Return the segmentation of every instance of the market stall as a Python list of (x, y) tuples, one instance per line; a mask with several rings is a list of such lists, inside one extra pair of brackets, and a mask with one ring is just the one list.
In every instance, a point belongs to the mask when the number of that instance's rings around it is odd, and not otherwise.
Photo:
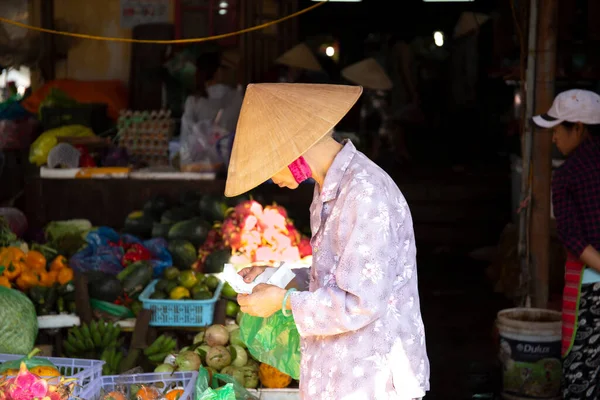
[[(240, 269), (253, 263), (269, 263), (275, 267), (290, 264), (299, 271), (310, 266), (311, 250), (308, 237), (300, 232), (285, 208), (275, 203), (260, 203), (247, 197), (231, 199), (189, 191), (174, 198), (154, 196), (139, 209), (129, 212), (118, 231), (106, 225), (96, 226), (84, 218), (46, 223), (42, 237), (27, 241), (15, 234), (17, 220), (11, 214), (1, 218), (0, 247), (0, 303), (4, 304), (2, 318), (10, 328), (0, 331), (0, 388), (5, 388), (9, 399), (18, 398), (18, 393), (34, 393), (35, 397), (99, 399), (249, 399), (253, 398), (278, 399), (297, 398), (297, 373), (299, 361), (294, 366), (284, 353), (285, 360), (274, 360), (250, 336), (261, 332), (245, 322), (236, 300), (237, 292), (227, 281), (223, 268)], [(301, 278), (284, 283), (299, 286), (307, 284)], [(46, 358), (36, 354), (43, 347)], [(298, 345), (290, 342), (291, 349)]]

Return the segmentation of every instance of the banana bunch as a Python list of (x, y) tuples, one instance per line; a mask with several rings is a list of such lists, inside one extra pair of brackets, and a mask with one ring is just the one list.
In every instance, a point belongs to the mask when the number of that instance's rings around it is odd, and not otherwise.
[(144, 350), (144, 354), (149, 361), (156, 364), (161, 364), (166, 357), (173, 352), (177, 344), (176, 340), (174, 338), (167, 336), (163, 334), (156, 339), (153, 343)]
[(117, 350), (113, 347), (104, 350), (101, 356), (101, 360), (105, 362), (103, 366), (102, 371), (103, 375), (115, 375), (119, 373), (120, 369), (120, 365), (123, 358), (123, 353)]
[(67, 356), (77, 358), (97, 358), (105, 349), (118, 347), (118, 341), (121, 331), (120, 327), (113, 324), (113, 322), (106, 322), (102, 320), (97, 321), (93, 320), (89, 325), (84, 323), (79, 326), (75, 326), (69, 329), (67, 338), (62, 342)]

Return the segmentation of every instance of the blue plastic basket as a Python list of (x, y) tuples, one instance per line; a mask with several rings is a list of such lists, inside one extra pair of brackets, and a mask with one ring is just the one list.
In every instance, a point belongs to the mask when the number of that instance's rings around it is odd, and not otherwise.
[(151, 373), (128, 375), (102, 376), (94, 385), (94, 392), (87, 395), (90, 397), (81, 397), (85, 400), (98, 400), (104, 395), (112, 391), (120, 391), (124, 393), (127, 398), (132, 398), (130, 391), (130, 385), (151, 385), (157, 388), (163, 392), (167, 390), (176, 388), (184, 390), (179, 400), (194, 400), (195, 385), (198, 373), (194, 371), (188, 372), (162, 373)]
[(154, 280), (146, 287), (139, 297), (144, 309), (148, 309), (153, 311), (150, 323), (151, 326), (190, 327), (199, 327), (211, 325), (213, 321), (215, 306), (219, 298), (224, 283), (221, 281), (214, 293), (213, 298), (208, 300), (179, 300), (151, 299), (150, 296), (154, 293), (156, 284), (159, 280)]
[[(62, 376), (69, 378), (76, 378), (77, 382), (72, 394), (75, 398), (88, 399), (96, 390), (94, 387), (96, 382), (100, 381), (102, 374), (102, 367), (105, 361), (96, 360), (74, 359), (69, 358), (37, 357), (47, 359), (57, 367)], [(0, 354), (0, 363), (21, 359), (24, 355)]]

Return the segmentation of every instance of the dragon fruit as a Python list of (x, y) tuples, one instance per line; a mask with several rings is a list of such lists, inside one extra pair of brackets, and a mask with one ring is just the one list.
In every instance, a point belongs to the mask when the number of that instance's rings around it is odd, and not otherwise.
[(312, 249), (310, 241), (311, 240), (307, 237), (302, 237), (298, 245), (298, 249), (300, 253), (300, 256), (303, 258), (312, 254)]
[(6, 383), (6, 387), (5, 391), (8, 400), (20, 400), (43, 399), (48, 394), (48, 382), (45, 380), (29, 372), (25, 363), (22, 362), (17, 376), (8, 380)]
[(220, 224), (216, 224), (209, 233), (206, 240), (199, 250), (199, 256), (194, 268), (201, 269), (208, 255), (216, 250), (230, 247), (232, 252), (231, 262), (235, 264), (245, 264), (262, 261), (266, 262), (295, 261), (311, 254), (310, 241), (302, 236), (288, 217), (287, 210), (275, 203), (264, 207), (259, 203), (253, 200), (248, 200), (240, 203), (228, 212), (225, 219)]

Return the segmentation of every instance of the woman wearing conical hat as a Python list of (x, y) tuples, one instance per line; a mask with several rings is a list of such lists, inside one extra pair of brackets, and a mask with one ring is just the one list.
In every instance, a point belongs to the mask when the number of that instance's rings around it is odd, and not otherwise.
[[(429, 388), (429, 367), (418, 293), (415, 240), (409, 208), (401, 192), (390, 177), (349, 142), (339, 143), (331, 137), (332, 129), (356, 102), (363, 90), (357, 86), (273, 83), (248, 85), (236, 131), (225, 191), (226, 196), (237, 196), (271, 179), (281, 187), (296, 189), (303, 180), (312, 178), (316, 181), (311, 211), (313, 260), (309, 291), (289, 291), (267, 284), (258, 284), (251, 295), (239, 295), (238, 300), (243, 312), (266, 318), (279, 310), (292, 314), (302, 340), (301, 347), (302, 356), (300, 391), (301, 399), (391, 399), (408, 400), (422, 398)], [(239, 271), (247, 282), (252, 282), (266, 267), (253, 267)]]
[(323, 74), (324, 72), (321, 64), (310, 48), (304, 43), (300, 43), (287, 51), (275, 60), (275, 62), (279, 67), (280, 73), (279, 80), (288, 83), (298, 83), (307, 80), (307, 74)]

